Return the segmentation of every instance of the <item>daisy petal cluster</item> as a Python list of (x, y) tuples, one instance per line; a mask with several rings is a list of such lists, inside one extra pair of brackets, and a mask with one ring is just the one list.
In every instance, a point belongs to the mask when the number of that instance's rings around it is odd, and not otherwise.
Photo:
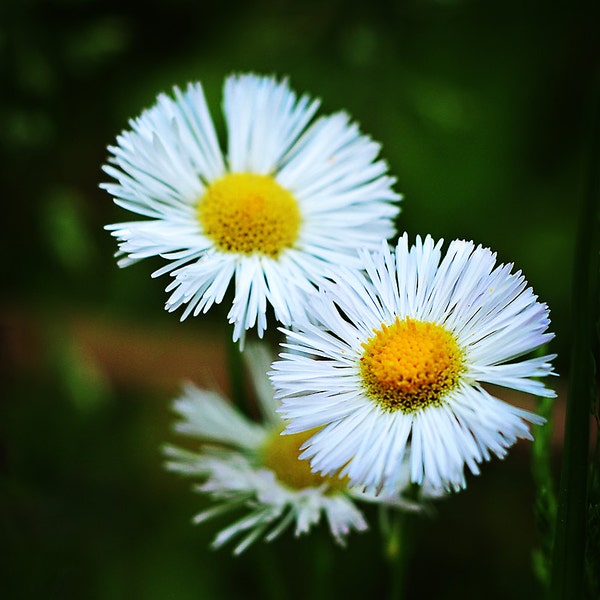
[(200, 82), (190, 85), (183, 91), (175, 87), (172, 97), (160, 94), (155, 105), (130, 122), (130, 129), (119, 136), (104, 171), (116, 181), (103, 185), (121, 207), (144, 218), (107, 226), (119, 243), (121, 267), (152, 256), (161, 256), (167, 263), (152, 275), (171, 274), (167, 311), (183, 308), (182, 318), (203, 313), (222, 302), (227, 291), (233, 286), (233, 302), (227, 318), (234, 325), (233, 340), (243, 339), (246, 330), (256, 327), (259, 337), (267, 327), (267, 307), (272, 306), (276, 320), (288, 326), (303, 309), (302, 295), (321, 283), (330, 265), (357, 268), (356, 247), (372, 249), (394, 233), (393, 221), (398, 212), (398, 196), (391, 188), (395, 180), (387, 175), (387, 164), (378, 159), (379, 145), (364, 135), (343, 111), (314, 119), (320, 102), (305, 95), (298, 98), (286, 81), (252, 75), (229, 76), (223, 87), (223, 110), (227, 131), (226, 150), (222, 151)]
[(466, 241), (451, 241), (446, 252), (429, 236), (410, 247), (406, 233), (392, 251), (385, 242), (376, 252), (361, 252), (363, 272), (339, 268), (311, 301), (311, 320), (297, 321), (293, 330), (287, 330), (287, 349), (274, 364), (271, 379), (282, 402), (281, 413), (288, 422), (287, 433), (316, 431), (304, 444), (301, 458), (309, 460), (314, 471), (323, 474), (339, 473), (352, 483), (377, 493), (395, 488), (406, 460), (410, 466), (410, 480), (417, 484), (453, 490), (465, 487), (465, 468), (478, 475), (480, 463), (495, 455), (502, 458), (518, 438), (532, 439), (528, 423), (540, 424), (545, 420), (532, 413), (515, 407), (493, 396), (486, 383), (547, 397), (556, 395), (538, 379), (552, 373), (552, 355), (534, 357), (527, 355), (551, 340), (547, 305), (540, 303), (520, 272), (512, 273), (512, 265), (496, 264), (496, 256), (490, 250)]
[(237, 518), (216, 535), (213, 545), (216, 549), (228, 543), (234, 543), (234, 554), (240, 554), (259, 538), (272, 541), (290, 527), (297, 536), (307, 533), (324, 518), (335, 541), (343, 546), (348, 533), (367, 530), (367, 523), (357, 504), (361, 502), (407, 511), (420, 511), (428, 506), (428, 501), (444, 495), (444, 491), (427, 485), (415, 495), (409, 480), (409, 466), (406, 461), (400, 470), (396, 487), (389, 493), (375, 497), (366, 490), (349, 487), (347, 479), (336, 476), (326, 477), (313, 473), (308, 462), (298, 458), (300, 447), (307, 438), (308, 434), (281, 435), (285, 425), (278, 413), (279, 403), (276, 399), (267, 372), (273, 358), (264, 346), (253, 343), (245, 354), (262, 419), (260, 423), (249, 420), (221, 394), (188, 384), (183, 393), (174, 403), (174, 408), (179, 417), (175, 429), (199, 447), (190, 449), (171, 445), (165, 447), (168, 469), (198, 480), (194, 490), (212, 499), (211, 506), (197, 515), (193, 521), (199, 523), (235, 511)]
[[(213, 544), (217, 548), (229, 542), (235, 544), (234, 553), (239, 554), (260, 537), (270, 542), (291, 526), (297, 536), (306, 533), (324, 517), (335, 540), (342, 545), (351, 530), (364, 531), (367, 524), (344, 480), (324, 477), (312, 473), (307, 462), (298, 460), (299, 447), (307, 435), (289, 436), (280, 435), (284, 425), (276, 411), (277, 405), (266, 373), (272, 357), (262, 346), (253, 345), (247, 354), (262, 418), (261, 424), (250, 421), (221, 394), (188, 385), (182, 396), (175, 401), (174, 408), (180, 419), (175, 429), (199, 446), (196, 450), (172, 446), (165, 447), (169, 469), (201, 481), (195, 488), (198, 492), (211, 498), (213, 504), (195, 517), (194, 522), (199, 523), (226, 513), (237, 511), (237, 519), (218, 534)], [(404, 505), (401, 496), (397, 495), (388, 503)]]

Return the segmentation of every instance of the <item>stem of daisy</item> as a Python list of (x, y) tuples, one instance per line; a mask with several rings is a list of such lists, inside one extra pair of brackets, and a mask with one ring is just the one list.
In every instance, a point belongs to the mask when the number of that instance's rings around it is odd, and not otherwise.
[[(557, 502), (551, 465), (553, 424), (552, 417), (553, 398), (539, 397), (537, 401), (536, 413), (545, 418), (547, 422), (543, 426), (532, 425), (534, 440), (532, 447), (532, 472), (536, 490), (534, 510), (537, 530), (539, 538), (539, 548), (535, 550), (533, 557), (535, 573), (546, 590), (550, 589), (550, 579), (553, 543), (554, 542)], [(540, 355), (546, 354), (545, 349), (539, 351)]]
[(226, 346), (228, 373), (228, 377), (230, 388), (230, 397), (235, 406), (244, 410), (248, 409), (247, 400), (244, 383), (244, 367), (242, 359), (242, 353), (240, 349), (239, 343), (233, 341), (229, 330), (226, 330), (227, 339)]
[(588, 496), (587, 486), (589, 457), (590, 414), (594, 406), (595, 391), (594, 338), (598, 315), (599, 259), (600, 147), (600, 112), (597, 94), (593, 108), (595, 122), (592, 132), (589, 175), (587, 193), (583, 196), (575, 258), (572, 306), (572, 343), (569, 390), (567, 405), (564, 446), (559, 495), (559, 501), (553, 559), (550, 598), (583, 598)]
[(409, 515), (406, 511), (396, 510), (389, 514), (393, 509), (381, 507), (379, 511), (381, 532), (383, 537), (383, 555), (390, 571), (390, 583), (389, 596), (390, 600), (401, 600), (404, 596), (409, 555), (409, 545), (408, 536), (410, 527)]
[(260, 597), (266, 600), (284, 600), (289, 597), (287, 593), (285, 582), (279, 565), (278, 564), (276, 554), (268, 543), (261, 542), (253, 548), (256, 558), (259, 573)]
[(335, 560), (330, 541), (315, 533), (312, 538), (313, 542), (311, 549), (312, 571), (313, 578), (308, 597), (312, 600), (329, 600), (336, 597), (336, 590), (335, 583), (331, 575), (334, 570), (334, 564)]

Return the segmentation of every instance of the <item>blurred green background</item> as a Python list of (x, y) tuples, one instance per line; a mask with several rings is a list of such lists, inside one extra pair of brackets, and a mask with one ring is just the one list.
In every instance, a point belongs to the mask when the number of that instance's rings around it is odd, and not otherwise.
[[(0, 6), (0, 137), (3, 198), (3, 294), (0, 302), (2, 395), (0, 402), (0, 542), (6, 552), (0, 564), (0, 593), (7, 598), (190, 599), (273, 597), (269, 582), (279, 575), (291, 598), (383, 597), (387, 575), (379, 557), (380, 542), (375, 516), (370, 533), (352, 536), (347, 549), (335, 548), (323, 529), (300, 541), (289, 535), (269, 546), (259, 544), (240, 559), (208, 547), (222, 521), (194, 528), (189, 522), (203, 500), (189, 492), (189, 483), (163, 471), (160, 444), (173, 440), (169, 404), (183, 378), (225, 387), (224, 309), (183, 324), (163, 311), (166, 281), (148, 277), (158, 262), (147, 261), (121, 272), (112, 257), (117, 246), (102, 226), (130, 218), (99, 188), (108, 143), (161, 92), (200, 78), (218, 122), (222, 79), (236, 70), (289, 76), (293, 89), (323, 98), (323, 113), (345, 108), (378, 141), (405, 198), (398, 227), (411, 233), (472, 239), (497, 251), (502, 262), (515, 262), (552, 312), (560, 396), (556, 404), (555, 460), (559, 461), (563, 394), (568, 378), (570, 288), (577, 209), (585, 184), (586, 139), (599, 54), (596, 3), (463, 0), (195, 2), (191, 0), (155, 0), (139, 4), (109, 0), (9, 0)], [(504, 462), (494, 461), (463, 492), (437, 505), (437, 515), (415, 520), (407, 586), (408, 598), (533, 598), (541, 591), (531, 569), (532, 551), (539, 543), (534, 524), (529, 444), (519, 444)]]

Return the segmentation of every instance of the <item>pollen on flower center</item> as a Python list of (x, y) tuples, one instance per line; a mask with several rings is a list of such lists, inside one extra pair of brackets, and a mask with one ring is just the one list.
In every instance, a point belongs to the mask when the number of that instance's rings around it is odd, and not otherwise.
[(280, 482), (295, 490), (311, 487), (318, 487), (326, 483), (328, 491), (340, 490), (345, 488), (347, 484), (347, 478), (327, 477), (312, 472), (309, 462), (298, 458), (302, 444), (314, 434), (316, 430), (286, 435), (281, 435), (281, 430), (276, 430), (267, 440), (262, 449), (262, 465), (274, 472)]
[(207, 188), (197, 207), (198, 218), (205, 234), (212, 239), (221, 251), (245, 254), (259, 254), (275, 258), (284, 250), (293, 246), (298, 237), (301, 220), (298, 204), (294, 196), (270, 176), (250, 173), (230, 173), (212, 182)]
[(388, 326), (383, 324), (363, 346), (364, 352), (360, 362), (360, 370), (364, 386), (370, 399), (387, 411), (399, 410), (405, 413), (413, 413), (432, 405), (438, 405), (442, 403), (444, 395), (458, 384), (461, 375), (464, 371), (464, 355), (452, 333), (437, 323), (415, 320), (408, 317), (402, 321), (397, 317), (395, 322)]

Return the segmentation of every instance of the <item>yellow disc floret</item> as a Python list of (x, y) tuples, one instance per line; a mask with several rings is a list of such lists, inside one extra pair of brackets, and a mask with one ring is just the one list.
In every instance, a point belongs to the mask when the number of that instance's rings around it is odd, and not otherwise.
[(281, 435), (281, 430), (276, 430), (268, 438), (262, 449), (262, 465), (274, 472), (280, 482), (295, 490), (311, 487), (318, 487), (327, 483), (327, 491), (344, 489), (348, 482), (347, 478), (327, 477), (311, 471), (309, 461), (298, 458), (302, 444), (314, 434), (316, 430), (286, 435)]
[(248, 173), (230, 173), (212, 182), (207, 188), (197, 207), (198, 218), (205, 234), (210, 237), (221, 251), (245, 254), (258, 254), (275, 258), (284, 250), (293, 246), (298, 237), (301, 219), (297, 201), (291, 193), (285, 189), (271, 176)]
[(370, 399), (387, 411), (399, 410), (405, 413), (412, 413), (433, 405), (440, 405), (443, 401), (443, 396), (457, 385), (465, 368), (464, 355), (453, 334), (440, 324), (416, 320), (408, 317), (401, 321), (397, 316), (395, 323), (388, 325), (383, 324), (364, 345), (364, 353), (360, 362), (360, 370), (364, 387)]

